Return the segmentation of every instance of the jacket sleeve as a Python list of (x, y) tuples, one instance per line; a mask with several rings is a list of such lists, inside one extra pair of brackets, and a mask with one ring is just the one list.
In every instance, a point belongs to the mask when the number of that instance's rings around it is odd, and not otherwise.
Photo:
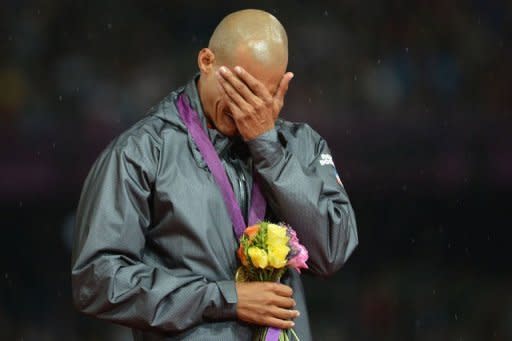
[(147, 230), (151, 223), (151, 191), (156, 165), (157, 151), (135, 144), (110, 147), (96, 161), (85, 182), (78, 209), (72, 260), (72, 289), (74, 305), (82, 312), (103, 319), (140, 329), (151, 329), (168, 332), (178, 332), (207, 320), (236, 319), (236, 290), (233, 281), (210, 282), (200, 275), (175, 276), (172, 270), (143, 259)]
[(303, 125), (294, 132), (293, 141), (288, 141), (286, 149), (281, 143), (275, 129), (268, 132), (247, 143), (253, 157), (255, 169), (262, 179), (262, 187), (268, 203), (278, 218), (295, 229), (302, 244), (308, 249), (309, 257), (308, 264), (312, 273), (324, 276), (333, 274), (344, 264), (358, 243), (358, 239), (355, 216), (347, 194), (338, 177), (327, 143), (308, 125)]

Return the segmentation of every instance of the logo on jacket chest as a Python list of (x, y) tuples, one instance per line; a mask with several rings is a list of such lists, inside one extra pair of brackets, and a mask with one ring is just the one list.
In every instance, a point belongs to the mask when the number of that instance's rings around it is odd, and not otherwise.
[(332, 165), (334, 168), (334, 164), (332, 156), (329, 154), (325, 154), (325, 153), (320, 155), (320, 159), (319, 161), (322, 166), (328, 165)]

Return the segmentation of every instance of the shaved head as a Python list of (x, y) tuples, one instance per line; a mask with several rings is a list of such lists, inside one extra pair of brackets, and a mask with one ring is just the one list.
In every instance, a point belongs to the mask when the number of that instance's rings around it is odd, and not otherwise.
[(225, 17), (218, 25), (213, 33), (209, 42), (209, 48), (215, 55), (219, 63), (235, 65), (240, 54), (244, 54), (251, 58), (256, 62), (268, 66), (274, 64), (287, 64), (288, 58), (288, 42), (286, 32), (284, 28), (278, 20), (272, 15), (264, 11), (252, 9), (248, 9), (232, 13)]

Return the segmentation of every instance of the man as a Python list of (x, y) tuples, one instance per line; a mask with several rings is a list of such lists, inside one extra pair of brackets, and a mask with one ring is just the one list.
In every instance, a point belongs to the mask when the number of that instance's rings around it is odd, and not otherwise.
[(311, 340), (311, 335), (302, 285), (298, 272), (289, 270), (280, 283), (257, 282), (235, 283), (234, 274), (239, 264), (236, 257), (238, 242), (221, 191), (180, 112), (177, 103), (183, 95), (199, 117), (201, 125), (219, 156), (246, 222), (255, 175), (267, 204), (266, 219), (291, 224), (308, 250), (310, 274), (329, 276), (342, 266), (358, 243), (355, 219), (348, 197), (337, 175), (326, 142), (306, 124), (291, 123), (278, 118), (292, 74), (286, 71), (288, 59), (287, 37), (284, 28), (274, 16), (260, 10), (245, 10), (230, 14), (218, 25), (209, 43), (198, 55), (200, 74), (184, 87), (170, 94), (143, 119), (113, 141), (99, 157), (86, 180), (78, 209), (76, 237), (72, 263), (73, 300), (77, 308), (84, 313), (131, 327), (136, 340), (250, 340), (255, 326), (266, 326), (284, 329), (293, 327), (302, 340)]

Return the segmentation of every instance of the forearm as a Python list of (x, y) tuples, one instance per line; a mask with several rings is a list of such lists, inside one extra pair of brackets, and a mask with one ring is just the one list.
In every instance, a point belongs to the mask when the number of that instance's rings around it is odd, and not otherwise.
[(325, 168), (318, 168), (316, 159), (309, 165), (303, 165), (295, 155), (283, 148), (279, 142), (275, 131), (271, 131), (248, 143), (253, 156), (255, 168), (263, 181), (263, 190), (270, 206), (280, 219), (291, 225), (297, 230), (299, 237), (311, 254), (309, 264), (312, 272), (324, 275), (332, 274), (343, 265), (357, 244), (357, 235), (355, 217), (349, 200), (344, 188), (335, 181), (334, 167), (331, 174), (326, 172)]
[(145, 329), (152, 328), (167, 332), (178, 332), (200, 323), (205, 320), (223, 320), (236, 318), (236, 289), (233, 281), (209, 282), (203, 277), (196, 275), (175, 277), (169, 270), (158, 267), (150, 266), (121, 255), (102, 255), (85, 264), (75, 264), (72, 273), (73, 299), (76, 307), (82, 312), (103, 319), (136, 328)]

